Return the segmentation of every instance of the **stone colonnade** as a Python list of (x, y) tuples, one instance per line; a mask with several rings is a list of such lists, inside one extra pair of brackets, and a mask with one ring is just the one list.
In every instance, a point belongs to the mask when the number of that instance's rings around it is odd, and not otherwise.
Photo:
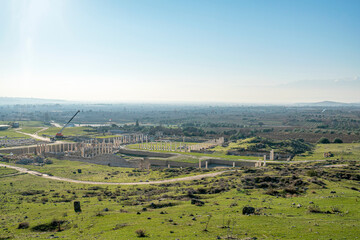
[[(126, 135), (115, 137), (97, 139), (93, 139), (82, 142), (76, 143), (66, 143), (44, 144), (37, 144), (35, 150), (35, 154), (39, 155), (45, 153), (66, 153), (80, 156), (86, 158), (93, 157), (97, 155), (106, 154), (112, 154), (118, 150), (122, 144), (134, 143), (147, 141), (147, 135), (139, 134), (133, 135)], [(27, 153), (30, 153), (30, 148), (28, 148)], [(26, 148), (24, 151), (26, 153)]]
[(121, 144), (141, 143), (148, 142), (148, 136), (143, 134), (131, 134), (127, 135), (118, 136), (114, 137), (102, 138), (97, 139), (97, 141), (102, 142), (113, 143), (119, 146)]

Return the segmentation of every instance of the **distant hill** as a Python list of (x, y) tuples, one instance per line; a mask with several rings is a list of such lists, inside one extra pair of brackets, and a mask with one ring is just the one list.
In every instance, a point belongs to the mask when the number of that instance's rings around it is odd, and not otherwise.
[(0, 105), (14, 105), (18, 104), (22, 105), (27, 104), (60, 104), (69, 103), (69, 102), (65, 100), (49, 99), (31, 98), (26, 98), (8, 97), (0, 97)]
[(306, 103), (299, 103), (295, 105), (304, 106), (316, 106), (329, 107), (333, 107), (350, 106), (360, 106), (360, 103), (347, 103), (331, 101), (321, 101), (323, 102)]

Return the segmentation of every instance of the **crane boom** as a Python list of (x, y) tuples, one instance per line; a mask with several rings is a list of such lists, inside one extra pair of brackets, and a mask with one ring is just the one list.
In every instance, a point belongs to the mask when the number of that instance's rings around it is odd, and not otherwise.
[(62, 132), (68, 125), (75, 117), (80, 111), (79, 109), (72, 117), (64, 126), (56, 135), (55, 138), (60, 137), (60, 138), (63, 137)]

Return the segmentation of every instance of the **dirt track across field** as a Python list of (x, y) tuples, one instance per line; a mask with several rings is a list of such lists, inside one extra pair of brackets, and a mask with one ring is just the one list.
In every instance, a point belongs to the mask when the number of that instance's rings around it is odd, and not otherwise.
[(18, 133), (26, 135), (31, 137), (35, 139), (47, 142), (51, 142), (52, 141), (48, 138), (40, 136), (37, 134), (48, 129), (48, 127), (45, 127), (32, 134), (19, 131), (21, 130), (21, 128), (15, 131)]
[(199, 175), (186, 177), (178, 178), (163, 180), (156, 181), (142, 182), (123, 183), (117, 182), (104, 182), (84, 181), (71, 179), (67, 178), (52, 176), (35, 171), (30, 170), (25, 168), (15, 166), (4, 164), (0, 164), (0, 167), (5, 167), (14, 169), (22, 173), (25, 173), (45, 178), (60, 181), (67, 182), (84, 184), (105, 185), (147, 185), (156, 184), (169, 183), (183, 181), (188, 181), (197, 180), (208, 177), (213, 177), (229, 171), (223, 171), (212, 173), (203, 174)]

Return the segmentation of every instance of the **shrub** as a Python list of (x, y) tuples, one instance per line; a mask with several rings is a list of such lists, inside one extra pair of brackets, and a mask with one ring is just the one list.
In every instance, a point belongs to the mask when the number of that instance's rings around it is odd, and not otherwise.
[(24, 159), (16, 160), (15, 162), (16, 164), (20, 164), (25, 165), (32, 164), (34, 161), (32, 159), (22, 158)]
[(138, 238), (139, 237), (146, 237), (147, 235), (145, 230), (143, 229), (139, 229), (135, 231), (135, 232)]
[(340, 213), (343, 211), (339, 210), (341, 209), (335, 206), (333, 206), (332, 208), (331, 206), (331, 211), (334, 213)]
[(44, 163), (44, 159), (42, 157), (38, 156), (34, 158), (34, 162), (37, 163)]
[(44, 162), (46, 164), (53, 164), (53, 161), (49, 159), (45, 159)]
[(32, 230), (35, 231), (41, 232), (54, 231), (56, 230), (61, 231), (61, 224), (62, 224), (66, 221), (60, 220), (53, 220), (49, 223), (45, 224), (41, 224), (33, 227)]
[(273, 189), (274, 188), (269, 188), (265, 193), (265, 194), (273, 196), (275, 196), (279, 195), (279, 192)]
[(306, 174), (310, 177), (316, 177), (318, 175), (317, 171), (316, 171), (312, 169), (312, 170), (307, 171), (307, 173)]
[(308, 211), (311, 213), (322, 213), (322, 212), (319, 207), (320, 206), (315, 205), (311, 205), (308, 207)]
[(318, 143), (325, 144), (329, 144), (330, 142), (328, 138), (323, 137), (319, 139)]
[(25, 229), (29, 228), (29, 223), (27, 222), (21, 222), (20, 224), (19, 222), (18, 229)]
[(334, 141), (334, 143), (343, 143), (343, 141), (341, 139), (337, 138), (335, 138)]
[(113, 229), (113, 230), (117, 230), (125, 227), (128, 226), (126, 223), (121, 223), (123, 224), (117, 224)]

